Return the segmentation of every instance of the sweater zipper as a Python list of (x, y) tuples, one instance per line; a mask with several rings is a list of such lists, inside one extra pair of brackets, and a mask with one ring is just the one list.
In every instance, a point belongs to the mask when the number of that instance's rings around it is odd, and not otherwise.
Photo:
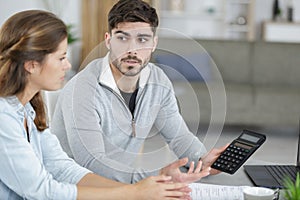
[(131, 119), (132, 134), (131, 135), (132, 137), (136, 137), (136, 125), (134, 116), (129, 109), (122, 97), (112, 89), (110, 87), (106, 86), (104, 86), (108, 89), (114, 94), (116, 95), (126, 108), (129, 112), (130, 113), (132, 118)]
[[(132, 127), (132, 137), (136, 137), (136, 124), (134, 114), (132, 114), (132, 119), (131, 123)], [(137, 105), (139, 101), (139, 97), (141, 97), (144, 92), (144, 88), (140, 93), (140, 94), (136, 101), (136, 103)], [(140, 108), (136, 107), (135, 110), (135, 111)], [(122, 101), (125, 103), (123, 100)]]
[(132, 137), (136, 137), (136, 126), (134, 117), (132, 114), (132, 119), (131, 123), (132, 127)]

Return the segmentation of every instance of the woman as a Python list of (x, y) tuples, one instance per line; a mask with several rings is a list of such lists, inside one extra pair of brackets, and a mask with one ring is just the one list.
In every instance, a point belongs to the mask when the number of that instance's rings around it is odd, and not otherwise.
[(65, 73), (71, 66), (66, 57), (67, 45), (67, 33), (65, 24), (53, 14), (44, 11), (32, 10), (18, 13), (9, 18), (4, 24), (0, 31), (0, 153), (1, 168), (0, 173), (0, 195), (1, 199), (79, 199), (188, 199), (190, 190), (186, 184), (170, 182), (171, 177), (164, 176), (150, 177), (132, 185), (126, 185), (96, 175), (78, 165), (63, 152), (56, 137), (50, 133), (47, 126), (45, 109), (40, 90), (56, 90), (60, 88), (64, 80)]

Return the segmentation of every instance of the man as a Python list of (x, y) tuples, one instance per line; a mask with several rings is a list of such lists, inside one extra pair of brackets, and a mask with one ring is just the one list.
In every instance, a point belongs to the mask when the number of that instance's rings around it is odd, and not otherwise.
[[(156, 47), (159, 38), (155, 35), (158, 24), (158, 18), (155, 10), (146, 3), (140, 0), (120, 0), (111, 9), (108, 16), (109, 32), (105, 34), (105, 41), (109, 52), (106, 57), (94, 60), (65, 86), (58, 100), (51, 126), (53, 131), (59, 139), (65, 151), (81, 165), (103, 176), (116, 180), (129, 183), (133, 183), (150, 175), (160, 174), (171, 175), (174, 181), (187, 182), (193, 182), (201, 178), (200, 174), (201, 166), (200, 157), (203, 162), (203, 167), (207, 170), (214, 160), (224, 149), (213, 150), (206, 155), (204, 145), (188, 129), (179, 112), (172, 85), (163, 71), (149, 61), (152, 53)], [(190, 162), (186, 159), (182, 159), (162, 169), (150, 169), (140, 168), (135, 165), (138, 154), (145, 140), (154, 130), (161, 135), (174, 153), (180, 158), (188, 157)], [(190, 170), (186, 173), (181, 173), (177, 167), (187, 165)]]

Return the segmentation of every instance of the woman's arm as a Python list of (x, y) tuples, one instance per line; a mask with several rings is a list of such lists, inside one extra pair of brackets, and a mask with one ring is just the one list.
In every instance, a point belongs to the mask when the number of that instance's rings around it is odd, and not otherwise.
[[(87, 174), (78, 184), (78, 189), (77, 200), (86, 199), (93, 200), (91, 199), (107, 200), (120, 199), (127, 200), (125, 199), (136, 200), (161, 200), (190, 199), (189, 194), (191, 191), (186, 184), (180, 183), (170, 183), (171, 177), (163, 176), (155, 176), (149, 177), (135, 184), (129, 185), (125, 185), (121, 184), (121, 186), (117, 187), (117, 182), (113, 183), (110, 181), (105, 180), (101, 183), (97, 183), (97, 181), (103, 181), (103, 178), (92, 174)], [(109, 189), (107, 185), (101, 188), (93, 187), (86, 187), (91, 185), (96, 186), (103, 185), (104, 182), (111, 184)]]
[[(150, 177), (134, 185), (129, 185), (108, 179), (90, 172), (85, 174), (79, 181), (76, 181), (77, 185), (77, 199), (166, 199), (172, 196), (172, 199), (176, 198), (188, 199), (190, 191), (186, 184), (174, 184), (170, 182), (171, 177), (162, 176), (156, 177)], [(55, 136), (46, 131), (43, 134), (43, 144), (44, 160), (47, 164), (47, 168), (51, 171), (55, 177), (64, 182), (69, 179), (70, 183), (75, 181), (76, 174), (75, 171), (80, 171), (81, 167), (71, 160), (66, 155), (62, 150)], [(73, 177), (71, 180), (69, 176)], [(59, 168), (56, 170), (53, 168)], [(153, 198), (153, 194), (155, 194)]]
[[(37, 139), (31, 140), (32, 146), (25, 137), (25, 132), (23, 122), (17, 119), (17, 117), (11, 113), (1, 113), (0, 115), (0, 148), (1, 150), (0, 155), (1, 165), (0, 176), (1, 182), (9, 188), (13, 192), (26, 199), (75, 199), (76, 195), (76, 185), (65, 182), (60, 182), (54, 179), (52, 175), (47, 171), (40, 158), (42, 156), (41, 152), (33, 150), (39, 148), (38, 141)], [(37, 132), (36, 134), (32, 135), (32, 139), (39, 136)], [(0, 195), (4, 191), (0, 190)]]
[(98, 175), (92, 173), (88, 173), (78, 182), (77, 186), (87, 187), (85, 186), (96, 187), (109, 188), (116, 187), (125, 186), (126, 184), (120, 182), (114, 181)]

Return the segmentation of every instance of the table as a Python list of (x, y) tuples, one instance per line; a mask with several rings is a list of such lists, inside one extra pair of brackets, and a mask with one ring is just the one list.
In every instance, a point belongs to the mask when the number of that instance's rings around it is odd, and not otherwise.
[[(253, 184), (242, 167), (232, 175), (226, 173), (222, 173), (215, 175), (213, 175), (206, 177), (203, 178), (198, 182), (205, 183), (220, 185), (240, 186), (254, 186)], [(259, 160), (254, 160), (250, 158), (246, 163), (248, 165), (252, 165), (257, 164), (261, 165), (274, 164), (274, 163), (267, 162)], [(284, 200), (283, 195), (283, 191), (281, 191), (279, 200)]]

